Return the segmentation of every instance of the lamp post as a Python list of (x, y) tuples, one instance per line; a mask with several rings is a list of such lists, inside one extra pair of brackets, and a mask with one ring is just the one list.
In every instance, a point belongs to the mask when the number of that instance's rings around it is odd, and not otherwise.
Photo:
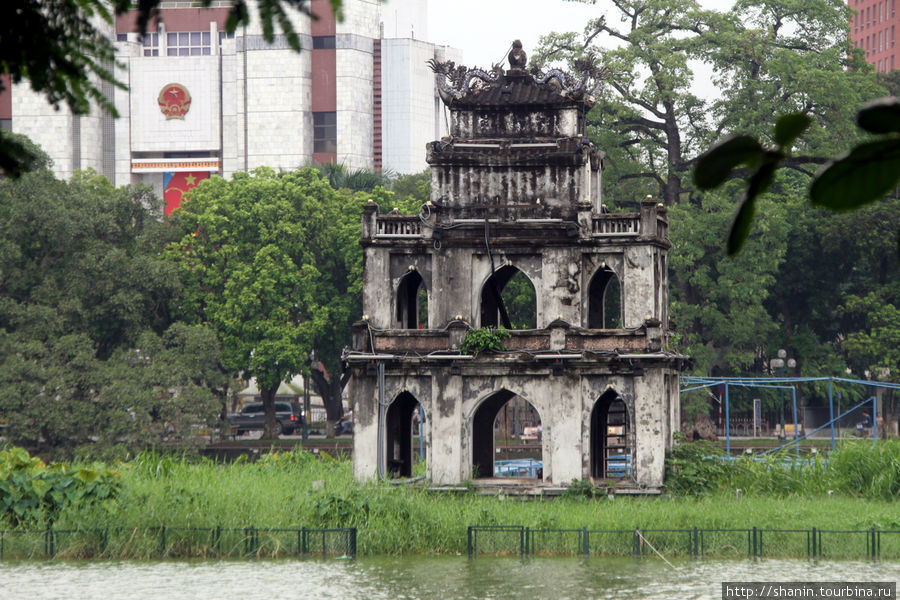
[[(787, 352), (784, 348), (777, 351), (777, 356), (769, 360), (769, 367), (772, 374), (778, 377), (784, 377), (788, 369), (792, 370), (796, 367), (797, 363), (794, 358), (787, 358)], [(784, 441), (786, 437), (785, 432), (784, 400), (783, 391), (779, 391), (779, 395), (781, 400), (779, 441)], [(795, 437), (797, 432), (795, 430)]]

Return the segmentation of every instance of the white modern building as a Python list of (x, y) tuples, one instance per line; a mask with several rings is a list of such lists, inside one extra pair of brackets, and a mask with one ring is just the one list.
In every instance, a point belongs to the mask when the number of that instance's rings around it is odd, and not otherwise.
[(183, 191), (213, 173), (225, 176), (263, 166), (288, 170), (312, 163), (337, 162), (351, 169), (386, 169), (400, 174), (424, 170), (426, 142), (446, 134), (446, 126), (428, 59), (459, 60), (459, 51), (422, 40), (427, 33), (426, 3), (409, 0), (343, 0), (343, 21), (335, 20), (327, 0), (311, 0), (311, 11), (321, 17), (315, 21), (299, 13), (291, 18), (304, 50), (297, 54), (281, 34), (270, 44), (264, 40), (258, 17), (229, 35), (224, 31), (231, 0), (214, 1), (209, 8), (197, 8), (183, 0), (163, 0), (158, 15), (143, 38), (135, 32), (136, 14), (124, 14), (106, 31), (118, 49), (117, 79), (129, 86), (126, 91), (107, 85), (104, 89), (120, 114), (117, 120), (100, 110), (74, 117), (64, 106), (57, 110), (26, 84), (16, 85), (0, 95), (0, 122), (4, 127), (28, 136), (51, 155), (57, 175), (66, 179), (75, 170), (91, 167), (108, 176), (115, 185), (147, 182), (176, 205)]

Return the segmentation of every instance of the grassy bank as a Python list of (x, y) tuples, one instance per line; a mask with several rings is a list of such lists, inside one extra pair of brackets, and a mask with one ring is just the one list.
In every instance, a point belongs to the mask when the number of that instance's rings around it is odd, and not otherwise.
[(900, 515), (896, 501), (858, 498), (844, 492), (830, 496), (817, 490), (804, 494), (775, 495), (748, 490), (741, 499), (724, 488), (701, 497), (643, 497), (589, 498), (567, 497), (530, 502), (466, 494), (441, 494), (414, 487), (382, 483), (358, 484), (353, 480), (350, 461), (318, 458), (304, 452), (268, 455), (256, 463), (214, 464), (207, 462), (197, 464), (172, 457), (145, 455), (121, 467), (122, 486), (118, 501), (79, 510), (66, 511), (57, 523), (57, 527), (224, 527), (295, 528), (358, 527), (360, 554), (431, 553), (465, 553), (467, 525), (517, 524), (533, 528), (646, 529), (680, 528), (861, 529), (900, 529)]
[[(674, 481), (695, 480), (697, 495), (650, 497), (600, 497), (574, 496), (528, 501), (480, 496), (473, 493), (435, 493), (418, 487), (380, 483), (359, 484), (353, 480), (351, 463), (299, 451), (264, 455), (259, 461), (222, 464), (149, 453), (117, 466), (120, 484), (114, 500), (72, 505), (59, 512), (53, 529), (106, 529), (138, 532), (154, 528), (302, 528), (357, 527), (359, 555), (413, 553), (466, 553), (466, 530), (468, 525), (520, 525), (535, 529), (645, 530), (656, 529), (733, 529), (738, 528), (856, 530), (875, 528), (900, 530), (900, 512), (894, 496), (881, 496), (886, 484), (872, 485), (881, 475), (867, 472), (895, 458), (889, 451), (861, 464), (859, 456), (832, 460), (834, 465), (847, 463), (839, 476), (815, 461), (793, 471), (774, 464), (757, 466), (738, 463), (724, 468), (702, 456), (693, 464), (683, 458)], [(121, 556), (145, 555), (120, 539)], [(740, 547), (741, 537), (721, 542)], [(800, 542), (793, 541), (784, 545), (786, 555), (797, 554), (787, 548)], [(843, 481), (830, 496), (828, 485)], [(733, 486), (742, 485), (742, 497), (738, 498)], [(769, 551), (779, 552), (772, 536)], [(10, 529), (13, 524), (9, 519), (1, 529)], [(869, 498), (860, 497), (867, 488), (871, 493)], [(33, 523), (34, 528), (46, 527), (47, 523)]]

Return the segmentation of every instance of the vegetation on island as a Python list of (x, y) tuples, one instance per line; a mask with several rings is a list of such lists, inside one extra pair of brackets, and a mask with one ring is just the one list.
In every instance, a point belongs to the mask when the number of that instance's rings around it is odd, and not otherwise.
[[(473, 491), (437, 492), (418, 486), (375, 481), (361, 484), (354, 479), (350, 462), (302, 451), (265, 453), (254, 463), (243, 459), (227, 465), (170, 454), (142, 453), (111, 468), (98, 465), (46, 466), (15, 449), (0, 453), (0, 530), (29, 530), (41, 536), (48, 525), (58, 530), (104, 530), (112, 558), (158, 556), (158, 530), (168, 527), (174, 540), (178, 530), (243, 529), (357, 528), (360, 555), (419, 553), (457, 554), (466, 552), (466, 528), (470, 525), (522, 525), (530, 528), (612, 530), (763, 528), (767, 529), (900, 530), (896, 501), (900, 488), (900, 444), (895, 441), (872, 446), (871, 442), (848, 442), (826, 461), (814, 461), (805, 467), (783, 465), (776, 459), (756, 465), (748, 459), (726, 464), (689, 444), (687, 452), (673, 458), (669, 469), (679, 471), (663, 497), (634, 497), (585, 494), (576, 481), (565, 496), (524, 501), (502, 496), (483, 496)], [(54, 505), (55, 491), (45, 492), (44, 512), (31, 508), (20, 512), (3, 500), (12, 480), (33, 497), (41, 493), (21, 482), (27, 473), (36, 481), (48, 474), (74, 478), (66, 502)], [(793, 547), (771, 541), (766, 556), (792, 556)], [(56, 551), (73, 559), (92, 549), (60, 546)], [(715, 556), (716, 549), (711, 542), (706, 551)], [(102, 485), (106, 496), (95, 491)]]

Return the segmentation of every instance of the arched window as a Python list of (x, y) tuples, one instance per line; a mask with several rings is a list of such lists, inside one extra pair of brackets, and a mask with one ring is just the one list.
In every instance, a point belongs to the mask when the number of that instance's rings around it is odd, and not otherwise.
[(591, 280), (588, 291), (589, 300), (588, 313), (588, 328), (603, 329), (614, 329), (622, 327), (622, 295), (621, 286), (618, 278), (610, 268), (604, 267), (597, 271)]
[(401, 329), (416, 329), (427, 327), (428, 307), (427, 291), (422, 278), (418, 271), (412, 270), (401, 279), (397, 290), (396, 303), (396, 315), (397, 327)]
[(535, 329), (537, 325), (535, 288), (528, 277), (515, 266), (506, 265), (497, 270), (485, 283), (481, 295), (481, 327), (503, 326), (508, 329)]
[(591, 478), (598, 479), (627, 477), (632, 474), (631, 434), (627, 408), (622, 398), (613, 390), (608, 390), (596, 401), (591, 413), (590, 430), (590, 454)]
[(422, 445), (421, 438), (423, 434), (424, 414), (417, 399), (410, 392), (403, 392), (391, 403), (386, 412), (385, 432), (387, 471), (394, 477), (411, 477), (416, 456), (415, 445), (417, 441)]
[[(508, 390), (503, 389), (492, 394), (479, 406), (474, 415), (472, 426), (472, 452), (474, 476), (478, 478), (500, 477), (533, 478), (542, 479), (542, 426), (540, 416), (537, 411), (528, 401)], [(515, 456), (509, 453), (509, 448), (515, 448)]]

